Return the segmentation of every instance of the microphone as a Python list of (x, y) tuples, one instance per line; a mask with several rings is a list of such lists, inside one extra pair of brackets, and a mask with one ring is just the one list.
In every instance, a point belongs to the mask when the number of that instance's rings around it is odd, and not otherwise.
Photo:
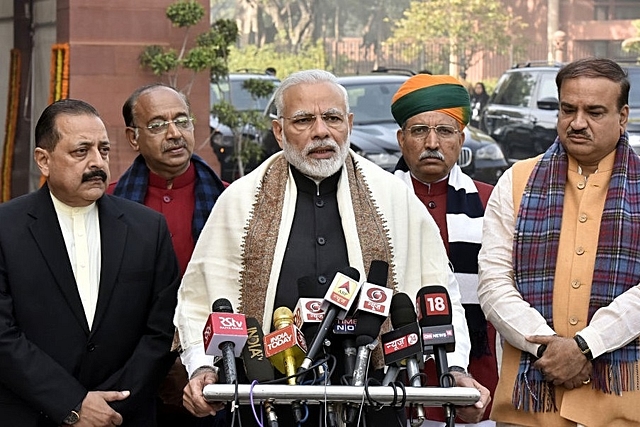
[(248, 334), (246, 345), (243, 347), (241, 355), (244, 365), (247, 378), (250, 382), (257, 381), (261, 383), (274, 380), (273, 366), (266, 356), (264, 349), (264, 333), (257, 319), (253, 317), (246, 317), (247, 334)]
[(322, 346), (324, 340), (336, 317), (340, 318), (344, 318), (354, 301), (360, 287), (359, 278), (359, 272), (355, 269), (351, 267), (347, 267), (343, 272), (337, 272), (323, 300), (322, 309), (324, 312), (324, 316), (318, 330), (298, 371), (300, 372), (305, 371), (310, 367)]
[(288, 383), (292, 385), (296, 385), (296, 368), (302, 361), (307, 350), (305, 341), (301, 331), (293, 324), (293, 314), (289, 308), (285, 307), (279, 307), (274, 312), (273, 319), (273, 323), (276, 330), (264, 337), (266, 355), (273, 365), (282, 373), (288, 377)]
[[(394, 330), (382, 335), (383, 348), (383, 352), (386, 365), (393, 365), (399, 363), (406, 365), (407, 373), (411, 387), (422, 387), (420, 376), (420, 364), (422, 357), (422, 344), (420, 338), (421, 332), (417, 322), (417, 318), (413, 303), (410, 297), (404, 293), (397, 293), (392, 297), (390, 313), (391, 322)], [(416, 405), (416, 416), (411, 425), (419, 426), (425, 421), (425, 413), (423, 405)]]
[[(364, 386), (370, 354), (377, 344), (377, 338), (386, 316), (381, 314), (389, 311), (392, 290), (385, 288), (388, 276), (388, 262), (375, 260), (371, 263), (365, 289), (371, 289), (375, 286), (375, 291), (366, 291), (362, 293), (358, 305), (360, 311), (356, 312), (357, 320), (355, 331), (356, 338), (355, 343), (358, 347), (356, 362), (351, 381), (352, 386)], [(346, 409), (346, 423), (350, 425), (356, 421), (357, 408), (361, 405), (349, 404)], [(382, 304), (386, 308), (380, 308)], [(385, 291), (389, 290), (390, 294)]]
[(244, 315), (240, 314), (234, 314), (233, 309), (230, 302), (224, 298), (220, 298), (213, 303), (212, 312), (207, 320), (203, 333), (203, 338), (206, 355), (222, 356), (224, 371), (227, 384), (237, 383), (237, 374), (235, 358), (240, 356), (243, 347), (247, 339), (246, 319)]
[[(422, 330), (423, 349), (425, 354), (434, 354), (437, 373), (440, 387), (455, 387), (454, 377), (449, 373), (447, 353), (455, 351), (455, 337), (452, 322), (452, 314), (451, 301), (446, 288), (442, 286), (434, 285), (421, 288), (418, 292), (416, 301), (418, 309), (418, 320)], [(453, 425), (455, 417), (455, 407), (451, 404), (444, 404), (445, 414), (449, 425)]]
[(359, 348), (356, 358), (356, 366), (354, 370), (352, 381), (352, 385), (357, 386), (363, 386), (365, 380), (369, 356), (379, 334), (381, 327), (389, 312), (392, 290), (385, 287), (388, 276), (388, 262), (377, 260), (372, 261), (367, 279), (367, 283), (362, 287), (367, 290), (361, 294), (358, 304), (359, 309), (356, 314), (358, 320), (355, 328), (356, 344)]
[(294, 319), (294, 323), (303, 333), (306, 337), (310, 336), (309, 332), (315, 331), (322, 321), (324, 317), (324, 312), (321, 307), (323, 300), (320, 298), (311, 298), (301, 297), (297, 302), (293, 312)]

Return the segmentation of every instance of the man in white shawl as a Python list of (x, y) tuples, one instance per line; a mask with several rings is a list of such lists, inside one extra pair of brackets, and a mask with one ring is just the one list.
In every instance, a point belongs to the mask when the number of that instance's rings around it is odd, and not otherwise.
[[(421, 202), (402, 181), (348, 149), (353, 116), (350, 112), (347, 92), (329, 72), (318, 70), (296, 72), (284, 80), (274, 95), (278, 116), (272, 123), (274, 134), (283, 151), (272, 156), (250, 174), (234, 182), (219, 198), (203, 230), (183, 279), (174, 321), (179, 333), (183, 361), (191, 378), (184, 395), (185, 407), (198, 416), (212, 414), (221, 408), (219, 404), (206, 402), (202, 395), (203, 387), (219, 380), (211, 357), (204, 354), (202, 330), (214, 300), (227, 297), (236, 311), (260, 320), (265, 333), (269, 333), (274, 309), (284, 305), (293, 309), (299, 297), (322, 297), (336, 272), (350, 265), (357, 270), (365, 278), (372, 260), (382, 260), (389, 264), (388, 287), (414, 298), (421, 286), (444, 285), (451, 296), (456, 346), (456, 352), (448, 354), (448, 365), (457, 367), (452, 374), (459, 386), (477, 387), (483, 396), (475, 405), (459, 409), (459, 414), (469, 413), (472, 420), (476, 418), (489, 398), (487, 390), (464, 373), (469, 361), (470, 342), (458, 285), (449, 265), (445, 249), (436, 224)], [(404, 410), (386, 419), (383, 410), (367, 425), (383, 425), (388, 422), (397, 423), (395, 416), (404, 416)], [(379, 347), (373, 352), (371, 368), (380, 372), (384, 365)], [(305, 425), (312, 425), (316, 420), (311, 416)]]

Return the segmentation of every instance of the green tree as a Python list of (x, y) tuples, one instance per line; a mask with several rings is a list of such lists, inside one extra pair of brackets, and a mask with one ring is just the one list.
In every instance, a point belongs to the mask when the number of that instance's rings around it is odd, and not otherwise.
[(426, 41), (446, 41), (449, 47), (448, 51), (450, 70), (457, 68), (459, 74), (466, 73), (467, 69), (479, 61), (487, 53), (507, 53), (518, 41), (513, 35), (526, 26), (520, 17), (515, 16), (505, 8), (501, 0), (414, 0), (404, 13), (404, 17), (397, 22), (391, 42), (403, 42), (423, 45)]
[(640, 20), (635, 20), (631, 22), (635, 28), (637, 33), (639, 36), (633, 37), (626, 39), (622, 42), (622, 47), (624, 51), (629, 52), (636, 53), (640, 54)]

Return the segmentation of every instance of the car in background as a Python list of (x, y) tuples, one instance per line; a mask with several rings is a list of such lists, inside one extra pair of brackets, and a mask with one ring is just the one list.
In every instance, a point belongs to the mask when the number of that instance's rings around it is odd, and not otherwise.
[(498, 142), (510, 163), (520, 159), (532, 157), (545, 151), (554, 141), (556, 137), (556, 127), (558, 108), (558, 96), (555, 78), (561, 65), (549, 65), (532, 62), (524, 64), (519, 64), (508, 70), (500, 77), (494, 90), (481, 114), (480, 127)]
[[(557, 135), (556, 125), (559, 105), (557, 88), (555, 78), (562, 65), (531, 62), (524, 64), (520, 64), (506, 71), (500, 78), (481, 115), (481, 128), (496, 140), (510, 163), (521, 159), (533, 157), (544, 152), (554, 141)], [(619, 64), (627, 70), (631, 86), (629, 98), (630, 116), (627, 128), (630, 138), (630, 145), (640, 154), (640, 65)]]
[[(210, 82), (210, 107), (224, 100), (228, 102), (239, 111), (264, 111), (271, 96), (255, 98), (243, 87), (244, 82), (251, 79), (265, 79), (273, 82), (275, 87), (281, 82), (274, 75), (246, 72), (228, 73), (225, 79)], [(210, 130), (210, 143), (221, 165), (221, 178), (229, 183), (237, 178), (237, 166), (234, 157), (234, 144), (232, 131), (228, 126), (221, 124), (216, 116), (211, 113), (209, 118)], [(243, 129), (243, 134), (252, 139), (258, 139), (262, 136), (256, 132), (251, 132), (247, 129)]]
[[(348, 93), (351, 111), (354, 115), (353, 128), (350, 139), (352, 150), (386, 170), (392, 173), (402, 154), (397, 141), (396, 133), (399, 127), (391, 113), (391, 99), (401, 85), (410, 77), (410, 73), (396, 74), (389, 72), (376, 72), (371, 74), (342, 77), (338, 77), (338, 82), (345, 87)], [(465, 141), (458, 162), (463, 171), (475, 179), (494, 184), (508, 166), (500, 148), (491, 137), (475, 128), (465, 127)], [(272, 154), (280, 149), (271, 130), (262, 139), (267, 154)], [(275, 106), (272, 101), (264, 113), (272, 119), (277, 118)]]

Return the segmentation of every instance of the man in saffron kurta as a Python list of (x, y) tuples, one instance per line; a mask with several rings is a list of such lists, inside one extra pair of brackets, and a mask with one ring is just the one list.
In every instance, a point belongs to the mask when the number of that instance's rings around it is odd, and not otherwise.
[(556, 80), (560, 97), (557, 140), (542, 156), (515, 164), (496, 185), (486, 210), (482, 246), (479, 258), (479, 299), (484, 312), (505, 340), (500, 376), (491, 417), (501, 425), (545, 426), (637, 426), (640, 422), (639, 362), (640, 309), (640, 266), (638, 262), (640, 237), (640, 159), (629, 146), (627, 132), (629, 83), (623, 70), (611, 60), (589, 58), (570, 63), (559, 72)]
[[(461, 170), (456, 163), (464, 142), (464, 127), (468, 124), (470, 113), (469, 94), (459, 81), (448, 75), (419, 74), (407, 80), (394, 95), (391, 108), (398, 125), (397, 138), (403, 155), (396, 167), (395, 175), (401, 178), (409, 186), (428, 209), (438, 226), (461, 291), (463, 305), (471, 338), (471, 353), (469, 373), (492, 393), (497, 383), (497, 369), (496, 356), (499, 346), (494, 327), (487, 322), (480, 308), (477, 296), (477, 259), (482, 233), (482, 215), (492, 189), (491, 185), (473, 180)], [(425, 363), (428, 385), (438, 385), (435, 365), (431, 359)], [(429, 420), (444, 421), (442, 408), (428, 408), (426, 412)], [(485, 413), (478, 416), (478, 426), (493, 426), (493, 422), (488, 420), (490, 409), (490, 403)], [(442, 425), (436, 421), (429, 421), (422, 426)]]

